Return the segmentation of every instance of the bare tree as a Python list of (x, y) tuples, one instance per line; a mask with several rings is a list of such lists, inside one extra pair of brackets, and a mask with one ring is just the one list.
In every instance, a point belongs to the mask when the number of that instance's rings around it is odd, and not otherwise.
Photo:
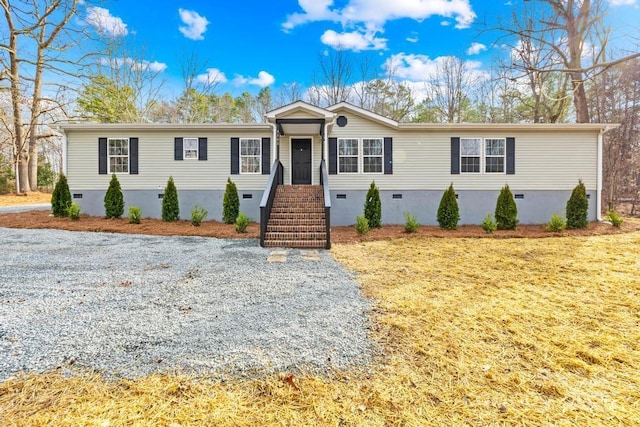
[(188, 54), (184, 54), (180, 61), (184, 88), (182, 93), (179, 98), (175, 100), (176, 109), (178, 113), (179, 121), (185, 123), (204, 122), (208, 122), (212, 121), (213, 112), (211, 110), (211, 103), (209, 99), (211, 95), (215, 94), (218, 87), (225, 79), (217, 69), (208, 68), (207, 61), (201, 58), (195, 50)]
[(349, 100), (352, 92), (352, 86), (354, 82), (354, 59), (352, 55), (349, 51), (341, 49), (327, 51), (326, 55), (320, 54), (318, 58), (318, 69), (314, 74), (312, 80), (312, 84), (308, 91), (309, 102), (321, 106), (329, 106), (340, 102)]

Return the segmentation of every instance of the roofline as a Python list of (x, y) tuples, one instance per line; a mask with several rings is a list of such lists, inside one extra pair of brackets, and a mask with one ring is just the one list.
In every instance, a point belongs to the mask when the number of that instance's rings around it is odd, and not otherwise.
[(97, 123), (63, 123), (56, 126), (64, 132), (80, 130), (84, 131), (121, 130), (132, 130), (149, 131), (153, 130), (182, 131), (187, 130), (191, 131), (228, 130), (240, 130), (244, 129), (253, 130), (271, 130), (272, 126), (267, 123), (250, 123), (246, 124), (230, 123), (198, 123), (178, 124), (130, 123), (119, 123), (115, 124)]
[(322, 116), (326, 119), (330, 119), (335, 116), (332, 112), (328, 110), (311, 104), (301, 100), (298, 100), (291, 103), (277, 108), (267, 112), (265, 116), (268, 120), (272, 120), (276, 118), (276, 116), (298, 109), (298, 108), (305, 109), (314, 113)]
[(619, 124), (589, 123), (399, 123), (398, 128), (404, 130), (454, 130), (458, 131), (463, 130), (500, 130), (542, 130), (567, 131), (583, 130), (606, 131), (619, 127)]
[(360, 107), (354, 105), (345, 101), (343, 101), (336, 104), (327, 107), (327, 110), (333, 112), (342, 108), (349, 110), (356, 114), (370, 119), (391, 127), (398, 128), (399, 123), (396, 121), (373, 112)]

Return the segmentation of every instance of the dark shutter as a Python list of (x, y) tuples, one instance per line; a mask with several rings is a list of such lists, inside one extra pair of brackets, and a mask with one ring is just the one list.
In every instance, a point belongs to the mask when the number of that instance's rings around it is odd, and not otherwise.
[(202, 138), (198, 138), (198, 160), (202, 161), (206, 161), (207, 159), (207, 142), (208, 142), (206, 137), (200, 137)]
[(174, 160), (183, 160), (183, 138), (176, 137), (174, 140)]
[(239, 145), (239, 138), (235, 137), (231, 139), (231, 174), (239, 174), (239, 164), (240, 160)]
[(266, 137), (267, 138), (262, 138), (262, 174), (270, 174), (270, 138)]
[(138, 174), (138, 138), (129, 138), (129, 174)]
[(107, 174), (107, 138), (99, 138), (99, 174)]
[(338, 153), (337, 146), (337, 138), (329, 138), (329, 169), (328, 174), (337, 174)]
[(506, 138), (506, 174), (515, 174), (515, 138), (511, 137)]
[(393, 172), (392, 139), (391, 137), (385, 137), (384, 140), (384, 158), (383, 156), (384, 162), (384, 174), (392, 174)]
[(451, 174), (460, 174), (460, 137), (451, 137)]

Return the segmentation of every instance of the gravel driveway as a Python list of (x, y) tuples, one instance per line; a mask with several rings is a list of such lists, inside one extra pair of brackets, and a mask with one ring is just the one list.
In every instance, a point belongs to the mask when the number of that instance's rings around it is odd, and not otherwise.
[(0, 228), (0, 382), (20, 371), (37, 372), (70, 367), (100, 371), (108, 376), (131, 377), (166, 371), (205, 375), (222, 379), (283, 371), (308, 370), (319, 373), (369, 362), (373, 350), (367, 336), (369, 303), (360, 293), (350, 274), (325, 251), (311, 252), (289, 249), (284, 256), (285, 262), (268, 262), (271, 250), (260, 248), (254, 239), (229, 240), (192, 237), (160, 237), (118, 234), (69, 232), (53, 230), (19, 230)]

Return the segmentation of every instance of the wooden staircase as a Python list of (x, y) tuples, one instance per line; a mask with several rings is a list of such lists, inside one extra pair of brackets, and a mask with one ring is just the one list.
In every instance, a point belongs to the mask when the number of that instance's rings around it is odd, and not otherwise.
[(278, 185), (267, 225), (267, 230), (264, 241), (264, 247), (327, 248), (327, 238), (323, 186), (301, 185)]

